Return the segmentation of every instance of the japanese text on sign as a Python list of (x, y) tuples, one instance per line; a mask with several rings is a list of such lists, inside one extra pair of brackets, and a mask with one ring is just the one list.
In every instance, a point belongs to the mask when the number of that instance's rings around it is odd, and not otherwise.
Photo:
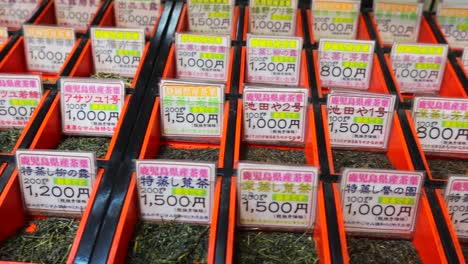
[(175, 43), (177, 78), (183, 78), (196, 79), (218, 81), (223, 82), (227, 81), (230, 55), (230, 47), (231, 43), (230, 36), (203, 35), (191, 34), (187, 34), (175, 33)]
[(26, 150), (18, 150), (16, 153), (16, 159), (19, 175), (19, 179), (22, 191), (25, 206), (29, 211), (37, 213), (80, 215), (84, 210), (88, 201), (95, 178), (96, 169), (95, 166), (95, 158), (93, 153), (48, 151)]
[(247, 34), (247, 82), (252, 83), (265, 83), (270, 84), (295, 86), (299, 84), (299, 78), (301, 70), (301, 62), (302, 38), (298, 37), (258, 36)]
[(136, 163), (136, 169), (137, 185), (140, 198), (139, 201), (142, 219), (147, 220), (158, 221), (171, 220), (183, 222), (200, 223), (210, 223), (211, 219), (215, 184), (215, 175), (216, 167), (214, 163), (186, 162), (155, 160), (138, 160)]
[(461, 5), (440, 4), (438, 9), (437, 16), (437, 20), (444, 35), (450, 47), (457, 48), (465, 48), (468, 44), (468, 7)]
[(395, 101), (395, 95), (390, 95), (363, 93), (355, 93), (347, 92), (333, 91), (329, 94), (327, 103), (328, 113), (328, 122), (332, 147), (355, 148), (386, 149), (389, 135), (392, 124), (392, 120)]
[(114, 4), (116, 18), (116, 22), (118, 27), (140, 28), (145, 28), (146, 35), (150, 34), (156, 22), (160, 15), (161, 9), (161, 0), (116, 0)]
[(25, 25), (23, 27), (25, 46), (26, 58), (29, 71), (39, 71), (53, 73), (58, 73), (68, 56), (71, 52), (75, 44), (75, 36), (73, 28), (64, 28), (47, 26)]
[(216, 34), (225, 34), (230, 35), (233, 29), (234, 7), (234, 0), (187, 0), (187, 6), (189, 25), (189, 30), (192, 32)]
[(61, 96), (62, 122), (62, 129), (64, 134), (87, 135), (112, 136), (114, 133), (120, 117), (125, 100), (125, 92), (124, 83), (119, 80), (102, 80), (79, 78), (60, 78)]
[(345, 169), (340, 186), (342, 195), (341, 200), (345, 227), (348, 232), (371, 233), (385, 235), (389, 233), (393, 233), (403, 235), (411, 234), (414, 230), (416, 215), (417, 215), (423, 176), (423, 172), (401, 171), (395, 171), (359, 169)]
[(118, 74), (127, 77), (134, 77), (135, 74), (142, 58), (145, 47), (145, 38), (144, 29), (107, 28), (91, 28), (91, 34), (92, 46), (94, 63), (96, 72), (102, 72)]
[(468, 155), (468, 99), (439, 98), (435, 97), (416, 97), (414, 101), (413, 110), (413, 118), (417, 135), (424, 151), (432, 153), (459, 154)]
[(391, 56), (391, 60), (394, 73), (400, 87), (400, 92), (417, 93), (435, 93), (439, 91), (445, 70), (448, 49), (448, 45), (414, 44), (399, 44), (397, 43), (393, 45)]
[(468, 239), (468, 177), (459, 175), (461, 176), (450, 176), (444, 193), (445, 199), (450, 216), (456, 232), (458, 237), (462, 239)]
[(22, 75), (0, 74), (0, 128), (25, 128), (28, 122), (40, 101), (42, 94), (42, 88), (41, 77), (36, 75)]
[(401, 3), (378, 2), (377, 0), (374, 4), (374, 10), (375, 18), (380, 37), (384, 43), (391, 44), (394, 42), (416, 42), (418, 37), (423, 8), (423, 3), (409, 3), (407, 2)]
[(245, 141), (274, 143), (300, 144), (305, 141), (305, 135), (308, 91), (307, 89), (277, 88), (270, 88), (250, 86), (245, 86), (243, 100), (243, 135)]
[(100, 0), (82, 0), (78, 1), (72, 0), (56, 0), (55, 3), (55, 10), (57, 22), (57, 25), (71, 27), (78, 31), (86, 31), (92, 20), (100, 4)]
[(222, 131), (224, 107), (224, 85), (218, 85), (203, 83), (194, 83), (163, 80), (160, 85), (161, 105), (162, 135), (168, 137), (207, 138), (207, 137), (220, 138)]
[(237, 196), (238, 194), (238, 224), (242, 226), (251, 227), (270, 227), (288, 229), (304, 229), (311, 228), (315, 219), (315, 212), (317, 196), (318, 172), (317, 168), (304, 166), (289, 166), (267, 165), (239, 162), (238, 167)]
[(360, 5), (360, 1), (342, 1), (330, 0), (328, 1), (312, 1), (312, 26), (314, 39), (316, 43), (323, 38), (346, 39), (355, 39), (357, 32), (359, 13)]
[(249, 9), (249, 32), (254, 34), (294, 35), (296, 28), (296, 10), (298, 5), (297, 0), (250, 0)]
[(38, 6), (41, 1), (39, 0), (17, 1), (6, 0), (2, 0), (0, 3), (0, 25), (15, 28), (20, 28), (27, 19), (29, 19)]
[(365, 41), (339, 40), (321, 39), (319, 46), (319, 67), (321, 86), (329, 88), (346, 88), (366, 90), (369, 88), (369, 84), (372, 73), (372, 67), (375, 41)]

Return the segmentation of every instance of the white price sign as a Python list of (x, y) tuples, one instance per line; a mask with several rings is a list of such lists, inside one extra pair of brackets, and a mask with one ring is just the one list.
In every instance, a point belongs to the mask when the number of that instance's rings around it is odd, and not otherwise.
[(447, 185), (444, 194), (447, 207), (453, 224), (458, 237), (461, 239), (468, 239), (468, 177), (461, 175), (454, 175), (449, 177)]
[(332, 91), (328, 96), (327, 102), (328, 114), (328, 123), (332, 146), (335, 147), (349, 148), (386, 149), (389, 135), (392, 125), (395, 100), (395, 95), (389, 95), (369, 93), (356, 93), (337, 91)]
[(459, 154), (468, 156), (468, 99), (445, 98), (433, 97), (415, 97), (413, 107), (413, 118), (417, 135), (424, 151), (432, 153)]
[(455, 48), (464, 48), (468, 46), (468, 5), (452, 4), (440, 4), (438, 8), (437, 15), (437, 20), (444, 35), (450, 47)]
[(117, 27), (140, 28), (145, 28), (145, 35), (150, 35), (156, 22), (160, 15), (161, 11), (161, 0), (115, 0), (114, 4), (116, 20)]
[(468, 76), (468, 48), (467, 46), (464, 50), (462, 57), (462, 63), (464, 67), (465, 71), (467, 74)]
[(384, 236), (390, 233), (401, 235), (409, 235), (414, 231), (416, 217), (418, 212), (419, 201), (422, 190), (423, 176), (423, 172), (367, 169), (345, 169), (340, 183), (342, 210), (346, 232), (369, 233), (379, 234)]
[(2, 0), (0, 3), (0, 25), (15, 28), (20, 28), (26, 20), (30, 18), (37, 8), (42, 1), (42, 0), (15, 1), (6, 0)]
[(448, 46), (441, 44), (403, 44), (395, 43), (392, 48), (391, 56), (391, 60), (394, 73), (399, 85), (401, 93), (437, 93), (440, 89), (441, 83), (443, 79), (447, 60)]
[(234, 0), (187, 0), (187, 8), (189, 24), (189, 30), (192, 32), (216, 34), (226, 34), (230, 35), (233, 29), (234, 7)]
[(91, 22), (95, 15), (100, 4), (100, 0), (82, 0), (78, 1), (64, 0), (55, 0), (55, 12), (57, 21), (57, 25), (61, 26), (72, 27), (78, 31), (86, 31)]
[(93, 55), (95, 70), (97, 72), (101, 72), (118, 74), (125, 77), (134, 77), (135, 74), (142, 58), (145, 47), (145, 36), (144, 29), (109, 28), (91, 28), (91, 35)]
[(58, 73), (67, 58), (73, 49), (75, 42), (75, 34), (73, 28), (69, 28), (48, 26), (24, 25), (23, 28), (27, 64), (30, 71), (38, 71), (52, 73)]
[(407, 1), (399, 3), (391, 2), (383, 0), (383, 1), (374, 1), (374, 12), (378, 30), (383, 43), (388, 44), (393, 44), (393, 42), (416, 42), (418, 38), (423, 9), (423, 3), (408, 3)]
[(209, 138), (220, 138), (222, 133), (224, 106), (224, 94), (225, 86), (206, 83), (198, 83), (162, 80), (160, 87), (161, 107), (162, 135), (168, 137)]
[(85, 210), (87, 202), (90, 196), (96, 173), (94, 153), (27, 150), (18, 150), (16, 153), (16, 161), (19, 174), (19, 178), (25, 206), (29, 211), (36, 213), (79, 215)]
[(292, 37), (264, 36), (247, 34), (247, 82), (252, 83), (262, 83), (280, 85), (298, 86), (299, 80), (301, 69), (301, 54), (303, 41), (301, 37)]
[(315, 218), (317, 199), (318, 175), (318, 169), (314, 167), (304, 166), (287, 166), (271, 165), (239, 162), (238, 167), (237, 187), (238, 207), (238, 225), (248, 227), (269, 227), (277, 229), (307, 229), (312, 228)]
[(369, 89), (369, 84), (372, 73), (373, 60), (374, 54), (374, 49), (375, 41), (369, 41), (338, 40), (326, 39), (321, 39), (319, 45), (319, 69), (320, 79), (322, 87), (333, 88), (345, 88), (365, 90)]
[(216, 171), (216, 165), (212, 163), (171, 161), (161, 160), (136, 160), (136, 168), (137, 186), (139, 194), (139, 202), (142, 219), (153, 221), (172, 221), (209, 224), (211, 220), (214, 195)]
[(302, 144), (305, 140), (305, 135), (307, 108), (308, 90), (299, 88), (258, 87), (254, 86), (245, 86), (243, 96), (243, 136), (245, 141), (256, 142), (266, 142), (276, 144), (280, 143), (293, 144)]
[(360, 5), (360, 1), (348, 0), (350, 1), (342, 0), (331, 0), (327, 1), (312, 1), (312, 22), (313, 36), (316, 43), (322, 38), (345, 39), (356, 39), (359, 17)]
[(119, 80), (104, 80), (81, 78), (60, 78), (62, 129), (63, 133), (71, 135), (85, 135), (112, 136), (114, 133), (125, 102), (125, 90), (124, 83)]
[(278, 35), (294, 35), (296, 28), (296, 13), (298, 5), (297, 0), (250, 0), (249, 9), (249, 32), (253, 34), (260, 34), (269, 35), (273, 34)]
[(36, 75), (24, 75), (4, 74), (0, 74), (0, 128), (24, 128), (34, 112), (42, 97), (42, 88), (41, 77)]
[(206, 35), (179, 33), (175, 33), (175, 45), (177, 76), (178, 78), (195, 79), (207, 80), (224, 82), (227, 81), (230, 55), (230, 51), (231, 41), (230, 36)]

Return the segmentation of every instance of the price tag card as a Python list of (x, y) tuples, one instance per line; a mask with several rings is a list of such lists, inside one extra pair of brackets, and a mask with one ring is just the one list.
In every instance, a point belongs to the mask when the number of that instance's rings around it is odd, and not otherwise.
[(267, 36), (263, 36), (247, 34), (247, 82), (252, 83), (262, 83), (280, 85), (298, 86), (301, 69), (301, 54), (303, 41), (301, 37), (289, 37)]
[(234, 7), (234, 0), (187, 0), (187, 7), (189, 22), (189, 28), (190, 32), (217, 34), (226, 34), (230, 36), (233, 29)]
[(97, 10), (100, 5), (100, 0), (82, 0), (78, 1), (70, 0), (56, 0), (55, 3), (55, 12), (57, 21), (57, 25), (62, 26), (71, 27), (80, 32), (86, 31), (91, 22), (94, 17)]
[(42, 88), (41, 77), (37, 75), (26, 75), (4, 74), (0, 74), (0, 128), (24, 128), (34, 112), (42, 97)]
[(334, 88), (345, 88), (365, 90), (369, 89), (369, 84), (372, 72), (374, 48), (375, 42), (371, 41), (335, 40), (327, 39), (321, 39), (319, 45), (319, 56), (320, 78), (321, 84), (323, 87)]
[(468, 46), (468, 5), (452, 4), (439, 4), (437, 15), (437, 20), (444, 35), (449, 45), (453, 48), (464, 48)]
[(424, 151), (432, 153), (459, 154), (468, 155), (468, 99), (443, 98), (437, 97), (415, 97), (413, 107), (413, 118), (416, 128), (417, 135)]
[(393, 44), (393, 42), (416, 42), (418, 38), (420, 25), (423, 9), (423, 3), (408, 3), (408, 1), (397, 3), (386, 1), (374, 1), (374, 12), (378, 30), (383, 43), (388, 44)]
[(419, 202), (423, 179), (423, 172), (368, 169), (345, 169), (343, 175), (340, 185), (342, 195), (341, 199), (345, 228), (347, 232), (370, 233), (384, 235), (391, 233), (402, 235), (407, 235), (413, 232), (418, 211)]
[(253, 142), (262, 142), (272, 144), (302, 144), (305, 140), (305, 133), (307, 109), (308, 90), (299, 88), (280, 88), (268, 87), (244, 86), (243, 105), (244, 112), (243, 125), (243, 140)]
[(224, 107), (224, 94), (225, 86), (216, 84), (202, 83), (182, 82), (178, 81), (162, 80), (160, 87), (161, 107), (162, 135), (166, 137), (205, 138), (215, 138), (219, 140), (222, 134), (222, 130)]
[(318, 168), (307, 166), (285, 166), (265, 164), (238, 162), (238, 169), (237, 185), (238, 209), (238, 225), (246, 227), (269, 227), (277, 229), (307, 229), (312, 228), (315, 218), (317, 199), (318, 175)]
[(75, 34), (73, 28), (68, 28), (48, 26), (24, 25), (23, 28), (27, 64), (30, 71), (38, 71), (52, 73), (58, 73), (68, 56), (71, 52), (75, 44)]
[(5, 45), (8, 40), (9, 36), (8, 35), (8, 28), (6, 27), (0, 27), (0, 50)]
[(443, 44), (405, 44), (395, 43), (392, 48), (391, 57), (392, 66), (401, 91), (403, 93), (438, 93), (444, 76), (448, 50), (448, 46)]
[(395, 95), (389, 95), (373, 93), (354, 93), (342, 91), (332, 91), (328, 96), (327, 102), (328, 114), (328, 123), (332, 146), (335, 147), (349, 148), (386, 149), (389, 135), (392, 126), (394, 106), (396, 98)]
[(125, 89), (124, 84), (121, 80), (76, 78), (60, 78), (61, 98), (62, 128), (63, 134), (76, 135), (85, 135), (112, 136), (114, 133), (125, 102)]
[(156, 22), (160, 15), (161, 11), (161, 0), (115, 0), (114, 4), (116, 20), (117, 27), (140, 28), (145, 28), (145, 35), (150, 35)]
[(249, 32), (253, 34), (267, 35), (271, 34), (278, 35), (294, 35), (296, 28), (296, 12), (298, 5), (297, 0), (250, 0), (249, 9)]
[(14, 28), (20, 28), (26, 20), (30, 18), (31, 16), (36, 10), (42, 0), (13, 1), (8, 1), (4, 0), (0, 2), (0, 15), (1, 13), (0, 21), (0, 25), (9, 27)]
[(459, 238), (464, 240), (468, 239), (468, 177), (461, 175), (454, 175), (449, 177), (448, 182), (445, 189), (444, 195), (448, 210), (453, 224), (458, 237)]
[(203, 223), (208, 225), (211, 221), (215, 185), (216, 167), (215, 163), (187, 162), (159, 160), (136, 160), (136, 167), (137, 186), (140, 196), (139, 202), (142, 220), (161, 221), (173, 220), (180, 222)]
[(231, 41), (230, 36), (204, 35), (180, 33), (175, 33), (177, 78), (197, 79), (226, 82), (228, 77), (228, 73)]
[(91, 28), (91, 35), (93, 55), (95, 70), (97, 72), (101, 72), (118, 74), (125, 77), (129, 77), (133, 78), (136, 73), (139, 64), (143, 55), (145, 47), (145, 36), (144, 29), (109, 28)]
[(327, 98), (328, 118), (328, 126), (330, 133), (331, 142), (333, 147), (351, 148), (386, 149), (393, 119), (393, 112), (395, 105), (395, 95), (391, 95), (372, 93), (354, 93), (342, 91), (331, 91)]
[(27, 150), (18, 150), (16, 153), (17, 168), (19, 173), (19, 177), (25, 208), (30, 211), (35, 213), (79, 215), (85, 210), (92, 188), (95, 178), (96, 170), (94, 153)]
[(317, 42), (322, 38), (345, 39), (356, 39), (359, 17), (360, 5), (360, 1), (346, 0), (336, 1), (331, 0), (329, 1), (312, 1), (312, 24), (314, 41)]
[(462, 58), (462, 63), (464, 67), (466, 73), (468, 76), (468, 48), (467, 46), (464, 50)]

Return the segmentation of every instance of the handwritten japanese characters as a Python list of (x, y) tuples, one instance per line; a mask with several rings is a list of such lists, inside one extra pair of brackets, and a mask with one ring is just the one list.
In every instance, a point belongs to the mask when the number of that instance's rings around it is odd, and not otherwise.
[(202, 223), (210, 223), (212, 211), (215, 180), (215, 163), (185, 162), (161, 160), (138, 160), (136, 163), (136, 169), (137, 185), (140, 197), (139, 202), (143, 219), (153, 221), (166, 221), (170, 220), (183, 222)]
[(95, 158), (93, 153), (82, 153), (51, 151), (25, 150), (18, 150), (16, 153), (16, 159), (25, 208), (31, 212), (36, 213), (75, 215), (80, 215), (84, 210), (91, 193), (91, 189), (93, 185), (96, 175)]
[(413, 232), (415, 225), (415, 221), (418, 210), (421, 188), (422, 188), (423, 176), (422, 172), (406, 171), (396, 171), (371, 169), (346, 169), (343, 173), (343, 177), (340, 184), (342, 208), (346, 230), (350, 232), (369, 233), (385, 235), (389, 233), (393, 233), (399, 235), (407, 235)]
[(241, 162), (238, 165), (238, 180), (237, 184), (238, 194), (238, 224), (247, 227), (268, 227), (278, 229), (306, 229), (311, 228), (315, 218), (315, 212), (317, 195), (316, 191), (318, 179), (318, 172), (317, 168), (305, 166), (288, 166), (270, 165)]
[(61, 91), (62, 129), (65, 134), (74, 135), (101, 135), (112, 136), (115, 130), (122, 111), (125, 100), (125, 88), (123, 82), (119, 80), (101, 80), (78, 78), (61, 78), (60, 83)]

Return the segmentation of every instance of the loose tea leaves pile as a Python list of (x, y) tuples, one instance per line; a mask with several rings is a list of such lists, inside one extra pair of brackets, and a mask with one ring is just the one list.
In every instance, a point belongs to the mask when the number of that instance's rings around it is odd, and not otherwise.
[(386, 169), (393, 169), (393, 166), (390, 162), (387, 157), (384, 153), (369, 152), (365, 152), (350, 150), (333, 150), (334, 165), (338, 172), (345, 168), (363, 168)]
[(7, 153), (11, 152), (14, 147), (16, 144), (22, 132), (22, 130), (13, 128), (14, 129), (1, 130), (0, 133), (0, 152)]
[(411, 241), (403, 240), (382, 240), (362, 238), (348, 238), (348, 248), (351, 264), (383, 264), (394, 263), (417, 264), (422, 263)]
[(4, 260), (26, 262), (47, 263), (52, 264), (65, 263), (77, 231), (79, 225), (79, 221), (66, 218), (54, 218), (50, 218), (33, 220), (28, 225), (15, 235), (6, 240), (0, 248), (0, 260)]
[(217, 162), (219, 157), (219, 148), (195, 148), (191, 149), (177, 148), (170, 146), (166, 145), (162, 145), (159, 150), (157, 157), (159, 159), (178, 159), (183, 160), (200, 161), (204, 161)]
[(462, 251), (464, 256), (465, 262), (468, 262), (468, 246), (463, 246), (462, 244)]
[(264, 162), (274, 164), (306, 164), (306, 158), (304, 152), (300, 150), (284, 150), (272, 148), (260, 148), (248, 147), (244, 149), (241, 155), (241, 160), (246, 160), (260, 162)]
[(447, 179), (449, 174), (463, 175), (468, 176), (468, 160), (444, 160), (432, 159), (428, 159), (428, 164), (432, 174), (433, 178), (442, 179)]
[(118, 79), (124, 82), (125, 88), (130, 88), (132, 85), (133, 78), (125, 77), (118, 74), (110, 73), (99, 72), (92, 75), (91, 78), (104, 79)]
[(237, 263), (242, 264), (250, 264), (261, 263), (276, 264), (274, 263), (282, 264), (286, 263), (291, 264), (308, 264), (317, 263), (319, 259), (315, 248), (315, 244), (311, 234), (307, 233), (264, 232), (240, 232), (236, 240), (236, 250)]
[(156, 264), (163, 263), (167, 264), (198, 263), (207, 263), (207, 259), (209, 227), (205, 226), (171, 222), (160, 223), (162, 224), (148, 223), (139, 224), (135, 231), (134, 236), (130, 244), (127, 259), (127, 263), (132, 264), (147, 264), (152, 263)]
[(107, 137), (100, 137), (68, 136), (58, 145), (57, 149), (60, 150), (76, 151), (91, 152), (95, 152), (96, 158), (102, 158), (106, 155), (111, 139)]

